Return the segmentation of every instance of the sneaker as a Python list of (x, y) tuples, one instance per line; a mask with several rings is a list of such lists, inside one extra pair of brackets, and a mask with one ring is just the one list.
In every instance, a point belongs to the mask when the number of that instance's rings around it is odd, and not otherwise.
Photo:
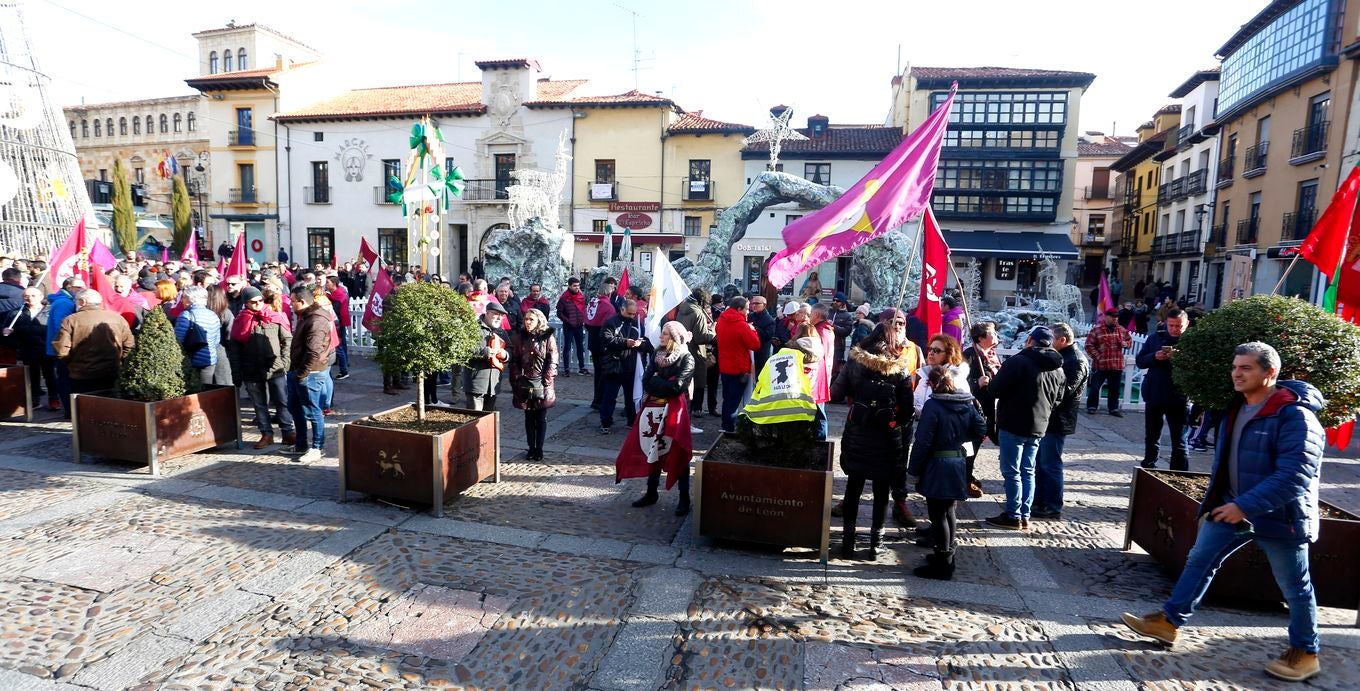
[(1265, 668), (1266, 673), (1276, 678), (1287, 681), (1303, 681), (1317, 675), (1320, 671), (1320, 667), (1317, 654), (1308, 652), (1291, 646), (1279, 658), (1268, 663)]
[(1089, 415), (1096, 415), (1098, 412), (1098, 408), (1088, 407), (1085, 412)]
[(1046, 520), (1061, 520), (1061, 512), (1056, 510), (1036, 510), (1032, 512), (1031, 517), (1035, 519)]
[(603, 426), (599, 430), (599, 435), (611, 435), (611, 428)]
[(347, 379), (351, 376), (349, 372), (342, 372), (335, 377), (335, 380), (343, 380)]
[(571, 373), (570, 369), (564, 369), (561, 375), (564, 378), (569, 378), (571, 377)]
[(984, 521), (991, 526), (1013, 530), (1023, 530), (1022, 520), (1003, 514), (991, 517), (987, 518)]
[(286, 446), (280, 449), (280, 453), (292, 456), (299, 456), (307, 453), (308, 449), (299, 448), (298, 446), (295, 445), (291, 446)]
[(1190, 444), (1190, 450), (1196, 452), (1207, 452), (1210, 448), (1206, 445), (1202, 444)]
[(323, 459), (324, 455), (320, 448), (312, 448), (296, 458), (295, 461), (299, 463), (310, 463), (319, 461)]
[(705, 433), (703, 429), (695, 426), (691, 426), (691, 434), (700, 434)]
[(61, 405), (59, 400), (49, 400), (48, 405), (48, 410), (52, 411), (56, 411), (61, 410)]
[(1115, 417), (1122, 418), (1126, 415), (1121, 410), (1110, 411), (1110, 415)]
[[(1178, 636), (1178, 628), (1168, 620), (1164, 612), (1159, 611), (1140, 617), (1127, 613), (1121, 614), (1121, 620), (1131, 629), (1140, 635), (1157, 640), (1169, 646), (1173, 646)], [(1268, 673), (1271, 668), (1267, 667)]]
[(333, 410), (330, 408), (325, 408), (322, 410), (323, 416), (327, 416), (332, 414)]
[(591, 375), (591, 371), (585, 368), (580, 368), (579, 370), (579, 374), (583, 376)]
[(832, 507), (831, 512), (831, 516), (838, 518), (843, 517), (844, 505), (844, 501), (838, 502)]
[(1150, 462), (1145, 460), (1145, 461), (1140, 462), (1140, 467), (1151, 470), (1156, 468), (1156, 461), (1152, 461)]

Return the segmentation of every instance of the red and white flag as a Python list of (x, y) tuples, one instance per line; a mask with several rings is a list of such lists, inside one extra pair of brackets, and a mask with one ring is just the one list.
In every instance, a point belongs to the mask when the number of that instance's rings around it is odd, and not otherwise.
[(668, 400), (646, 397), (637, 412), (636, 421), (616, 458), (616, 484), (627, 478), (647, 477), (658, 466), (666, 472), (666, 489), (670, 489), (683, 473), (687, 473), (693, 445), (688, 397), (683, 394)]
[(362, 237), (359, 251), (359, 258), (370, 267), (370, 270), (379, 266), (379, 254), (368, 242), (366, 237)]
[(920, 297), (916, 313), (917, 318), (924, 323), (930, 337), (942, 331), (942, 313), (940, 298), (944, 292), (949, 266), (949, 251), (932, 211), (928, 208), (922, 219), (922, 233), (924, 237)]
[(376, 330), (383, 317), (383, 303), (385, 298), (394, 288), (391, 278), (386, 270), (380, 269), (375, 272), (373, 288), (366, 304), (362, 320), (363, 327), (371, 332)]
[(89, 249), (86, 236), (85, 221), (82, 216), (76, 223), (66, 240), (49, 258), (48, 265), (50, 270), (53, 290), (59, 289), (63, 282), (71, 276), (79, 276), (88, 283), (90, 279), (88, 259)]

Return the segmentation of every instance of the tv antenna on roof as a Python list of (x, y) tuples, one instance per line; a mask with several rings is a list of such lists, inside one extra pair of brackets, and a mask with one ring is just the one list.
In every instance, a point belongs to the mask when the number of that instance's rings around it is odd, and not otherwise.
[(643, 58), (640, 49), (637, 38), (637, 21), (640, 14), (632, 9), (614, 2), (614, 6), (630, 14), (632, 18), (633, 50), (633, 56), (632, 61), (633, 65), (631, 69), (634, 75), (634, 90), (639, 89), (639, 71), (643, 69), (650, 69), (642, 66), (643, 62), (651, 61), (653, 58)]

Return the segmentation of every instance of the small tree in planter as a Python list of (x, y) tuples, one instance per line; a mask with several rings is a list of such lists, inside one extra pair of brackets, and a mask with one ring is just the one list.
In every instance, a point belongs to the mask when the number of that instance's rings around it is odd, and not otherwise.
[(80, 463), (82, 451), (107, 458), (148, 463), (154, 474), (159, 474), (159, 462), (234, 441), (240, 445), (240, 422), (235, 389), (229, 386), (202, 388), (196, 377), (186, 378), (182, 351), (168, 318), (161, 309), (148, 311), (134, 348), (121, 365), (115, 389), (107, 394), (81, 394), (73, 397), (73, 451), (75, 460)]
[(400, 286), (385, 298), (381, 328), (376, 338), (379, 360), (386, 372), (414, 372), (417, 382), (416, 421), (409, 418), (410, 409), (404, 406), (343, 425), (340, 434), (340, 499), (345, 500), (349, 490), (400, 500), (429, 504), (436, 516), (442, 515), (442, 506), (447, 498), (489, 477), (499, 477), (498, 413), (491, 411), (441, 410), (428, 420), (424, 400), (424, 376), (467, 361), (481, 341), (481, 331), (468, 300), (451, 289), (425, 282)]
[(1317, 416), (1324, 427), (1331, 427), (1353, 418), (1360, 409), (1360, 328), (1297, 298), (1278, 296), (1255, 296), (1235, 301), (1202, 317), (1178, 341), (1172, 376), (1176, 385), (1191, 399), (1213, 410), (1226, 409), (1234, 394), (1230, 372), (1235, 346), (1246, 342), (1261, 341), (1274, 347), (1280, 354), (1282, 367), (1279, 378), (1304, 380), (1317, 387), (1327, 401), (1327, 405)]
[(375, 339), (378, 349), (378, 360), (387, 372), (413, 372), (416, 376), (418, 418), (423, 422), (426, 418), (423, 387), (425, 375), (449, 369), (454, 365), (466, 362), (480, 342), (480, 329), (468, 300), (450, 288), (430, 283), (421, 282), (404, 285), (392, 293), (385, 302), (380, 334)]

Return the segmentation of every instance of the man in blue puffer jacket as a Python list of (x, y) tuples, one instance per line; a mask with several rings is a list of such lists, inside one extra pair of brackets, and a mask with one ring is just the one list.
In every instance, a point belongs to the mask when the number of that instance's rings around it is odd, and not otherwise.
[(1199, 514), (1203, 520), (1183, 571), (1162, 611), (1141, 617), (1125, 613), (1122, 620), (1137, 633), (1173, 645), (1179, 629), (1190, 618), (1224, 559), (1251, 540), (1266, 554), (1278, 584), (1290, 608), (1289, 648), (1264, 668), (1269, 675), (1288, 681), (1302, 681), (1319, 673), (1319, 636), (1316, 601), (1309, 571), (1309, 544), (1317, 539), (1320, 524), (1318, 498), (1319, 478), (1325, 438), (1316, 414), (1326, 404), (1317, 388), (1303, 381), (1277, 381), (1281, 358), (1272, 346), (1254, 341), (1236, 347), (1232, 373), (1234, 388), (1240, 395), (1230, 404), (1220, 428), (1211, 482)]

